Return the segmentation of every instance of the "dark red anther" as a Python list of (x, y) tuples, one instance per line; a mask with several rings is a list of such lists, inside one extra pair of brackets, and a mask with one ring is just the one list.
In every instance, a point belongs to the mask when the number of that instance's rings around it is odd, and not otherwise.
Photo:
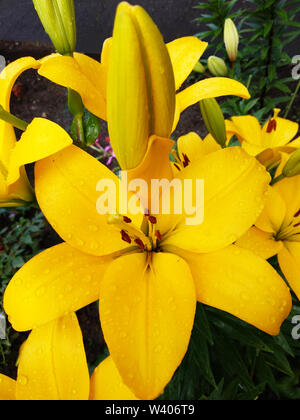
[(121, 232), (122, 240), (130, 244), (132, 243), (130, 242), (132, 242), (130, 237), (126, 231), (122, 230)]
[(300, 217), (300, 209), (295, 213), (294, 217), (297, 218), (299, 215)]
[(156, 230), (155, 235), (159, 242), (160, 241), (162, 240), (162, 236), (160, 231), (158, 230)]
[(154, 225), (157, 224), (157, 218), (154, 216), (150, 215), (149, 218), (150, 223)]
[(146, 209), (148, 208), (144, 209), (144, 215), (147, 217), (149, 217), (150, 214), (148, 209)]
[(277, 123), (275, 119), (271, 119), (268, 124), (267, 129), (267, 133), (271, 133), (272, 131), (276, 131), (277, 127)]
[(185, 168), (189, 165), (190, 161), (190, 160), (186, 154), (183, 154), (183, 159), (184, 159), (182, 163), (183, 163), (183, 167)]
[(292, 226), (295, 228), (299, 226), (300, 226), (300, 223), (298, 223)]
[(175, 162), (174, 165), (177, 169), (179, 171), (181, 171), (181, 168), (179, 166), (179, 164), (178, 166)]
[(138, 245), (140, 249), (144, 251), (145, 250), (145, 246), (141, 239), (137, 238), (136, 238), (134, 242), (137, 244), (135, 245)]
[(123, 216), (123, 220), (124, 222), (130, 224), (128, 223), (132, 223), (132, 221), (129, 217), (125, 216)]

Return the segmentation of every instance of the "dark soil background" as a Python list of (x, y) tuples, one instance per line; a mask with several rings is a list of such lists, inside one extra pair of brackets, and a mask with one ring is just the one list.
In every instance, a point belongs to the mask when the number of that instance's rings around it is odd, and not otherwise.
[[(69, 131), (72, 119), (67, 106), (67, 96), (66, 89), (56, 85), (40, 76), (33, 70), (28, 70), (18, 80), (14, 88), (11, 103), (11, 109), (12, 113), (29, 122), (35, 117), (45, 117), (57, 123)], [(88, 361), (91, 367), (95, 367), (98, 363), (105, 346), (99, 322), (97, 302), (78, 312), (78, 316), (83, 332)], [(7, 64), (15, 59), (26, 56), (32, 56), (38, 59), (53, 52), (52, 46), (38, 42), (20, 42), (0, 41), (0, 54), (6, 58)], [(173, 137), (177, 138), (191, 131), (197, 132), (203, 138), (207, 132), (197, 104), (183, 113), (179, 125)], [(28, 334), (19, 334), (14, 332), (10, 334), (13, 344), (11, 353), (4, 366), (0, 365), (0, 373), (6, 374), (14, 378), (16, 377), (16, 361), (20, 344), (26, 339)], [(41, 237), (41, 250), (62, 242), (60, 238), (48, 223)], [(296, 121), (299, 120), (300, 98), (296, 99), (290, 117), (294, 117)], [(104, 136), (108, 135), (106, 123), (102, 123), (102, 132)], [(93, 58), (98, 59), (98, 55), (90, 54)], [(0, 219), (0, 229), (3, 227)], [(290, 74), (290, 68), (286, 72)], [(32, 167), (28, 170), (33, 172)]]

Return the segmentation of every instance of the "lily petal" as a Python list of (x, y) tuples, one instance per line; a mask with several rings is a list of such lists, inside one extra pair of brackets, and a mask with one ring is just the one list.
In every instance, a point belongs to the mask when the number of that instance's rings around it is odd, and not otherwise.
[(174, 72), (175, 80), (175, 87), (177, 91), (190, 74), (208, 46), (207, 42), (200, 41), (197, 37), (190, 36), (188, 37), (179, 38), (167, 44), (167, 46)]
[(0, 401), (12, 401), (16, 399), (16, 381), (4, 375), (0, 374)]
[(72, 144), (72, 140), (65, 130), (64, 130), (58, 125), (48, 120), (41, 118), (35, 118), (27, 128), (25, 132), (23, 133), (21, 138), (16, 144), (11, 153), (7, 180), (7, 184), (11, 185), (17, 181), (20, 176), (20, 168), (24, 165), (43, 159), (56, 153)]
[(90, 400), (139, 400), (132, 392), (123, 382), (121, 377), (111, 357), (108, 357), (96, 368), (93, 374), (91, 379), (90, 390)]
[(283, 243), (280, 241), (276, 241), (271, 233), (265, 232), (261, 230), (256, 227), (252, 227), (240, 238), (236, 241), (236, 245), (249, 250), (253, 252), (254, 254), (259, 256), (264, 259), (268, 259), (275, 255), (279, 253), (283, 246)]
[[(31, 57), (25, 57), (8, 64), (0, 74), (0, 103), (6, 111), (10, 112), (10, 99), (12, 90), (15, 83), (18, 77), (25, 71), (32, 68), (37, 69), (40, 63)], [(8, 165), (11, 149), (14, 147), (16, 140), (14, 129), (11, 125), (1, 120), (0, 123), (0, 154), (2, 163), (6, 166)]]
[(227, 125), (227, 130), (236, 135), (241, 143), (246, 142), (248, 145), (257, 146), (261, 149), (258, 150), (261, 151), (262, 143), (262, 138), (261, 127), (258, 119), (253, 116), (247, 115), (245, 116), (231, 117), (231, 125), (229, 122)]
[(171, 254), (159, 253), (154, 255), (149, 267), (145, 254), (134, 254), (122, 257), (113, 262), (106, 273), (100, 292), (100, 317), (105, 339), (112, 357), (125, 384), (141, 399), (152, 399), (160, 395), (181, 362), (187, 349), (193, 324), (196, 304), (194, 283), (188, 266), (181, 258)]
[(44, 159), (36, 164), (35, 175), (37, 200), (46, 218), (61, 237), (72, 246), (86, 253), (99, 256), (111, 254), (126, 248), (128, 244), (121, 241), (120, 231), (107, 223), (107, 215), (99, 214), (96, 207), (100, 194), (96, 189), (99, 182), (104, 179), (116, 187), (116, 196), (119, 197), (119, 179), (107, 168), (87, 153), (75, 146), (70, 146), (51, 157)]
[(195, 104), (201, 100), (211, 98), (221, 97), (222, 96), (233, 95), (241, 97), (245, 99), (249, 99), (250, 95), (246, 87), (240, 83), (234, 80), (227, 78), (218, 77), (214, 77), (200, 81), (180, 92), (176, 95), (176, 99), (179, 112), (176, 113), (177, 119), (174, 120), (173, 126), (173, 130), (175, 129), (178, 123), (178, 116), (187, 108)]
[(265, 147), (277, 147), (286, 145), (298, 134), (299, 124), (294, 122), (277, 116), (279, 110), (275, 110), (274, 118), (276, 122), (276, 129), (272, 130), (272, 132), (268, 134), (268, 129), (269, 121), (267, 121), (262, 130), (262, 143)]
[(196, 180), (204, 180), (204, 217), (202, 225), (197, 220), (187, 222), (187, 218), (194, 218), (203, 205), (203, 199), (196, 196), (196, 187), (192, 190), (193, 206), (197, 203), (197, 211), (192, 215), (184, 214), (178, 226), (164, 239), (162, 246), (168, 248), (173, 246), (195, 252), (211, 252), (222, 248), (234, 242), (252, 226), (263, 209), (265, 200), (265, 194), (267, 190), (270, 178), (264, 167), (258, 163), (256, 159), (248, 155), (239, 147), (231, 147), (206, 155), (201, 159), (192, 163), (176, 176), (183, 181), (187, 179), (193, 181), (193, 187)]
[(256, 220), (255, 225), (261, 230), (273, 234), (277, 234), (280, 230), (285, 219), (287, 210), (287, 207), (283, 199), (279, 193), (274, 187), (269, 187), (266, 197), (267, 198), (264, 209), (258, 219)]
[(4, 297), (4, 307), (15, 330), (20, 331), (26, 331), (51, 321), (67, 313), (78, 310), (99, 299), (100, 282), (111, 259), (95, 257), (81, 253), (64, 242), (39, 254), (24, 265), (12, 279), (6, 289)]
[(220, 251), (212, 253), (188, 256), (188, 261), (196, 284), (198, 300), (203, 303), (230, 313), (235, 316), (271, 335), (278, 335), (282, 323), (289, 315), (292, 305), (292, 299), (288, 288), (282, 279), (272, 267), (264, 260), (247, 250), (232, 245)]
[(221, 149), (221, 147), (210, 134), (206, 136), (204, 140), (199, 137), (197, 133), (192, 132), (188, 134), (179, 138), (177, 143), (178, 151), (179, 156), (182, 161), (184, 161), (184, 156), (188, 157), (189, 162), (193, 162), (210, 153), (217, 151)]
[(285, 222), (290, 223), (294, 216), (300, 209), (300, 193), (299, 195), (300, 187), (300, 175), (292, 177), (283, 179), (283, 180), (275, 184), (273, 187), (280, 195), (284, 201), (286, 205), (286, 213)]
[(280, 267), (290, 286), (293, 290), (300, 300), (300, 278), (299, 274), (300, 270), (300, 242), (285, 241), (284, 246), (278, 255), (278, 260)]
[(72, 313), (51, 323), (45, 325), (34, 330), (30, 335), (28, 339), (22, 347), (19, 358), (18, 375), (16, 390), (17, 400), (88, 400), (89, 392), (89, 375), (81, 331), (76, 316)]
[(65, 87), (70, 88), (79, 93), (86, 108), (100, 118), (106, 120), (106, 96), (107, 74), (107, 70), (105, 66), (93, 59), (83, 54), (74, 53), (74, 57), (68, 57), (55, 54), (40, 61), (41, 64), (38, 73), (49, 80)]

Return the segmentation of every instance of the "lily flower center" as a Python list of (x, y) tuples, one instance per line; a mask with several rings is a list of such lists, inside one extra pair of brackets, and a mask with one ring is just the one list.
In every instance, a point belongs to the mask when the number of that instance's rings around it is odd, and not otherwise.
[(293, 218), (288, 225), (281, 230), (279, 232), (276, 236), (275, 239), (278, 241), (283, 241), (288, 239), (291, 240), (295, 241), (300, 242), (300, 209), (294, 214)]
[(145, 252), (157, 251), (159, 247), (159, 243), (162, 239), (161, 233), (157, 228), (156, 230), (157, 221), (156, 217), (149, 214), (145, 214), (145, 216), (142, 229), (135, 226), (130, 218), (126, 216), (117, 215), (113, 215), (109, 216), (107, 222), (115, 227), (120, 230), (121, 240), (136, 247)]

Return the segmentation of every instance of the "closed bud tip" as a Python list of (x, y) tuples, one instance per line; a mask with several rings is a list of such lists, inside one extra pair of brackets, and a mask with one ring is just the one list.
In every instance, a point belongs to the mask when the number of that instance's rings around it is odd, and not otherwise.
[(228, 69), (226, 64), (224, 60), (221, 58), (214, 56), (210, 56), (208, 59), (207, 66), (208, 64), (208, 68), (211, 74), (217, 77), (226, 77), (228, 74)]

